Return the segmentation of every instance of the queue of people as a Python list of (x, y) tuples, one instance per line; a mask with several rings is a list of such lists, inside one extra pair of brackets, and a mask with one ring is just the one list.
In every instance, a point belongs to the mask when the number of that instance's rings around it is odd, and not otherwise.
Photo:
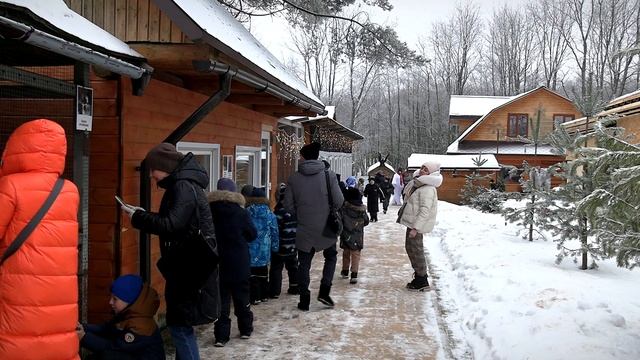
[[(251, 306), (281, 297), (283, 269), (289, 278), (287, 293), (299, 297), (298, 309), (308, 312), (310, 305), (310, 269), (315, 253), (322, 252), (324, 263), (317, 299), (324, 306), (335, 307), (331, 292), (339, 246), (343, 251), (340, 275), (357, 285), (364, 238), (364, 227), (377, 220), (378, 202), (382, 202), (385, 213), (395, 188), (390, 179), (371, 179), (366, 187), (352, 176), (341, 186), (337, 175), (319, 158), (320, 144), (312, 143), (302, 147), (298, 170), (278, 190), (276, 207), (271, 211), (264, 189), (245, 185), (239, 194), (233, 179), (219, 179), (213, 192), (205, 193), (210, 177), (191, 153), (181, 154), (171, 143), (160, 143), (148, 152), (144, 161), (157, 185), (165, 190), (157, 212), (122, 204), (122, 211), (129, 216), (133, 227), (159, 236), (161, 257), (156, 264), (165, 281), (166, 323), (176, 350), (176, 360), (200, 360), (194, 326), (214, 323), (215, 346), (223, 348), (230, 340), (231, 324), (230, 311), (232, 302), (241, 339), (249, 339), (253, 332), (254, 317)], [(38, 358), (38, 352), (55, 353), (66, 359), (78, 359), (80, 345), (92, 352), (90, 359), (165, 359), (163, 341), (154, 318), (160, 303), (158, 293), (137, 274), (125, 274), (115, 279), (110, 288), (113, 318), (104, 324), (79, 323), (77, 301), (77, 233), (78, 191), (72, 182), (60, 179), (64, 169), (66, 142), (64, 130), (56, 122), (40, 119), (21, 125), (9, 138), (0, 162), (0, 248), (0, 304), (4, 310), (0, 323), (0, 359)], [(408, 289), (421, 290), (428, 286), (421, 236), (432, 229), (437, 211), (436, 187), (442, 182), (437, 163), (425, 163), (405, 189), (405, 199), (398, 222), (407, 227), (406, 248), (415, 273)], [(37, 337), (32, 330), (43, 318), (53, 316), (58, 320), (54, 327), (39, 330)], [(28, 280), (30, 290), (18, 293), (12, 291)], [(23, 247), (20, 239), (30, 235), (31, 244)], [(27, 306), (30, 311), (22, 311), (13, 304)], [(367, 206), (363, 204), (362, 195), (367, 195)], [(56, 242), (55, 251), (46, 244)], [(48, 223), (45, 229), (37, 223)]]

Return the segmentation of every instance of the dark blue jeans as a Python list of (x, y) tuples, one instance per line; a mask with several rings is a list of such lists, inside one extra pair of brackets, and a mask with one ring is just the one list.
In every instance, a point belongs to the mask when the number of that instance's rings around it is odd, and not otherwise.
[(176, 360), (200, 360), (198, 347), (196, 338), (193, 327), (189, 326), (169, 326), (169, 328), (174, 345), (176, 349)]
[[(308, 291), (310, 281), (310, 277), (309, 273), (312, 261), (316, 251), (312, 248), (310, 252), (305, 252), (298, 249), (298, 259), (299, 263), (298, 270), (298, 283), (301, 294)], [(324, 260), (323, 273), (321, 281), (321, 285), (331, 287), (337, 260), (337, 255), (336, 244), (324, 250), (323, 251)]]

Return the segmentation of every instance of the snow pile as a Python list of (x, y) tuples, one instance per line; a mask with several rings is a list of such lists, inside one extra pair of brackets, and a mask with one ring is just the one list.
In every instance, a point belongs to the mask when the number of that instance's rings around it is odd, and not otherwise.
[(434, 232), (425, 236), (425, 246), (428, 250), (438, 294), (454, 339), (467, 342), (473, 350), (475, 359), (640, 359), (640, 272), (617, 268), (613, 261), (599, 262), (599, 269), (583, 271), (569, 259), (559, 265), (555, 265), (556, 243), (539, 240), (531, 243), (522, 239), (515, 225), (506, 225), (503, 216), (485, 213), (440, 201), (437, 225)]

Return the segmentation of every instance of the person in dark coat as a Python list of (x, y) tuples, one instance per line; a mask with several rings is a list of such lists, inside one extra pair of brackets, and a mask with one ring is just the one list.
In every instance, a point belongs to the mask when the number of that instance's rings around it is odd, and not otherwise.
[(380, 186), (381, 191), (384, 196), (381, 200), (382, 200), (383, 208), (383, 213), (386, 214), (388, 209), (389, 204), (394, 192), (394, 188), (389, 178), (388, 177), (384, 177), (382, 181), (379, 186)]
[(337, 211), (342, 206), (344, 199), (335, 174), (330, 170), (326, 170), (322, 161), (318, 160), (320, 149), (320, 143), (312, 143), (304, 146), (300, 151), (301, 158), (298, 164), (298, 171), (289, 177), (284, 202), (285, 209), (297, 219), (296, 245), (299, 260), (298, 277), (298, 283), (300, 294), (298, 309), (305, 311), (309, 311), (310, 293), (308, 288), (310, 281), (309, 272), (313, 258), (316, 252), (322, 251), (324, 258), (323, 274), (317, 299), (325, 305), (331, 307), (335, 305), (330, 296), (330, 292), (337, 259), (337, 235), (323, 233), (330, 212), (329, 197), (331, 195), (333, 210)]
[(111, 320), (103, 324), (79, 324), (77, 331), (82, 347), (92, 352), (88, 359), (93, 360), (166, 360), (162, 337), (154, 318), (160, 303), (157, 292), (136, 275), (130, 274), (118, 277), (112, 284), (110, 304), (115, 315)]
[(286, 184), (280, 184), (278, 201), (274, 209), (274, 213), (277, 219), (279, 231), (279, 248), (277, 252), (272, 253), (270, 270), (269, 275), (270, 298), (278, 298), (281, 292), (282, 282), (282, 273), (284, 267), (288, 272), (289, 285), (287, 293), (292, 295), (299, 294), (297, 281), (298, 261), (295, 244), (297, 223), (295, 218), (288, 212), (284, 208), (283, 202), (286, 189)]
[(215, 347), (223, 347), (229, 341), (231, 324), (230, 313), (231, 301), (233, 301), (234, 313), (236, 315), (241, 338), (249, 338), (253, 331), (253, 314), (250, 308), (249, 290), (250, 262), (249, 248), (248, 243), (255, 240), (257, 233), (249, 214), (244, 208), (245, 204), (245, 199), (241, 194), (236, 192), (236, 186), (232, 179), (222, 178), (217, 181), (217, 190), (208, 194), (208, 198), (214, 222), (220, 257), (220, 284), (221, 312), (220, 317), (214, 326)]
[(369, 224), (369, 219), (367, 215), (367, 209), (362, 202), (362, 196), (358, 190), (354, 188), (349, 188), (345, 194), (345, 201), (341, 211), (343, 218), (344, 229), (340, 236), (340, 246), (343, 250), (343, 257), (341, 275), (344, 279), (349, 276), (349, 271), (351, 271), (350, 282), (352, 285), (357, 283), (361, 252), (364, 246), (364, 227)]
[(369, 184), (366, 185), (363, 195), (367, 197), (367, 207), (372, 222), (378, 222), (377, 214), (379, 211), (379, 204), (380, 199), (384, 198), (384, 195), (376, 183), (374, 178), (369, 178)]
[(199, 360), (198, 347), (193, 325), (213, 323), (219, 315), (219, 297), (217, 259), (214, 227), (209, 205), (203, 190), (209, 183), (209, 178), (205, 170), (195, 159), (192, 153), (184, 155), (176, 151), (175, 146), (169, 143), (161, 143), (150, 150), (144, 160), (158, 186), (165, 190), (157, 213), (138, 208), (121, 207), (130, 215), (133, 226), (146, 232), (159, 235), (161, 257), (157, 265), (165, 280), (166, 319), (178, 357), (182, 360)]

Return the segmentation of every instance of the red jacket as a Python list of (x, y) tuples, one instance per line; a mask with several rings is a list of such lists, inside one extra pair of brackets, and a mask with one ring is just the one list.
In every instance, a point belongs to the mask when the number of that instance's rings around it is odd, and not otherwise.
[[(66, 181), (58, 197), (42, 220), (20, 248), (0, 268), (0, 360), (62, 360), (79, 359), (78, 352), (79, 342), (75, 330), (78, 317), (77, 252), (78, 234), (77, 218), (79, 199), (78, 190), (73, 183)], [(0, 254), (4, 253), (9, 245), (42, 205), (52, 189), (56, 180), (63, 173), (67, 148), (65, 133), (61, 126), (50, 120), (41, 119), (28, 122), (18, 127), (10, 137), (3, 152), (0, 164)]]

